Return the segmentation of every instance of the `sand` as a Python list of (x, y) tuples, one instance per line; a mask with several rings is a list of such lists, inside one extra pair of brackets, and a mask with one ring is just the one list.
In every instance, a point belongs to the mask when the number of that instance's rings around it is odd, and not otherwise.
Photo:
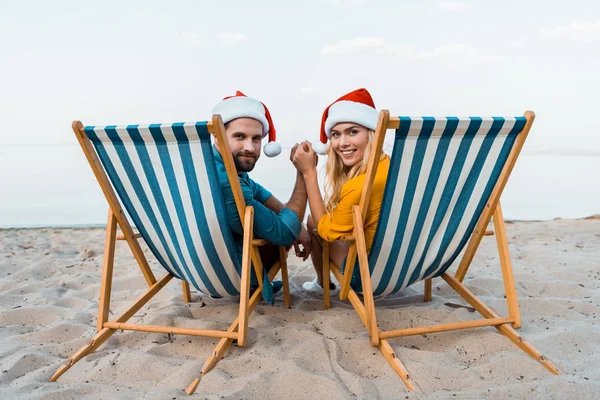
[[(285, 308), (281, 297), (274, 306), (261, 302), (251, 317), (247, 348), (232, 347), (214, 369), (202, 379), (193, 398), (220, 399), (380, 399), (478, 399), (482, 398), (573, 399), (596, 399), (600, 390), (600, 327), (598, 323), (600, 292), (600, 218), (508, 223), (507, 228), (523, 323), (520, 333), (558, 366), (563, 375), (553, 375), (491, 327), (394, 339), (390, 343), (411, 374), (417, 391), (410, 393), (377, 349), (369, 346), (367, 333), (349, 303), (333, 299), (331, 310), (322, 310), (321, 297), (302, 291), (302, 283), (313, 278), (312, 264), (289, 255), (293, 309)], [(199, 374), (205, 359), (211, 354), (217, 339), (135, 332), (116, 332), (98, 351), (82, 359), (55, 383), (47, 382), (53, 372), (94, 335), (105, 236), (103, 229), (0, 229), (0, 398), (87, 399), (164, 399), (187, 398), (184, 389)], [(184, 303), (178, 281), (173, 281), (130, 321), (224, 330), (237, 315), (236, 299), (217, 300), (192, 292), (193, 303)], [(398, 294), (377, 301), (379, 325), (384, 329), (469, 320), (477, 317), (466, 308), (452, 308), (445, 303), (465, 304), (440, 278), (433, 283), (433, 302), (422, 303), (423, 285), (419, 283)], [(470, 289), (497, 312), (505, 315), (506, 307), (494, 237), (485, 238), (465, 281)], [(117, 245), (111, 312), (117, 314), (146, 286), (125, 242)], [(153, 260), (152, 267), (157, 275), (162, 275), (160, 267)]]

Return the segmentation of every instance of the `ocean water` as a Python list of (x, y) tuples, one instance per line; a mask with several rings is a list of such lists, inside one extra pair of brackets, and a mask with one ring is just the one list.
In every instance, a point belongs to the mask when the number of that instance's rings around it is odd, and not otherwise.
[[(105, 225), (108, 205), (78, 144), (74, 142), (54, 145), (0, 145), (0, 227), (71, 226)], [(559, 218), (580, 218), (600, 213), (600, 137), (541, 137), (529, 137), (501, 199), (505, 218), (516, 220), (541, 220)], [(287, 155), (289, 151), (284, 146), (284, 154), (272, 159), (262, 156), (251, 175), (283, 202), (287, 201), (292, 191), (296, 172)]]

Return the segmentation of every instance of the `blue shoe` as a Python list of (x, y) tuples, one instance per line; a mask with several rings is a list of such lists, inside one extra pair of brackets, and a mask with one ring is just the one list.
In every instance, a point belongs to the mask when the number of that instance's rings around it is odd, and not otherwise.
[[(272, 282), (273, 288), (273, 296), (276, 297), (280, 295), (283, 291), (283, 282), (281, 281), (274, 281)], [(256, 289), (258, 289), (258, 285), (253, 285), (251, 286), (250, 287), (250, 294), (252, 297), (252, 293), (256, 292)]]
[[(274, 281), (269, 283), (270, 287), (266, 286), (263, 289), (263, 298), (269, 303), (273, 304), (273, 300), (283, 292), (283, 281)], [(250, 297), (258, 289), (258, 285), (250, 285)]]
[(277, 297), (283, 293), (283, 283), (281, 280), (277, 280), (272, 282), (273, 290), (273, 297)]
[[(273, 288), (273, 297), (278, 297), (283, 291), (283, 282), (280, 280), (276, 280), (271, 283)], [(257, 285), (251, 285), (250, 290), (250, 295), (251, 295), (260, 287)]]

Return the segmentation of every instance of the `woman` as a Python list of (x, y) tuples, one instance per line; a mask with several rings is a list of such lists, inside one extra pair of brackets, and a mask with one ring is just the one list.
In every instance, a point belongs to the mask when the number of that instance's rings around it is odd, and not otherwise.
[[(330, 259), (340, 267), (348, 253), (349, 243), (337, 240), (353, 234), (352, 206), (359, 204), (366, 175), (367, 164), (378, 119), (378, 113), (367, 89), (358, 89), (341, 97), (325, 109), (322, 119), (321, 132), (321, 141), (326, 144), (330, 140), (325, 178), (325, 198), (321, 196), (317, 180), (316, 155), (310, 143), (306, 142), (299, 146), (293, 156), (293, 163), (304, 176), (311, 214), (308, 218), (308, 231), (313, 235), (311, 257), (317, 276), (315, 281), (303, 283), (304, 289), (314, 292), (322, 292), (323, 276), (322, 248), (321, 239), (330, 242)], [(388, 156), (382, 153), (374, 180), (364, 227), (367, 250), (371, 247), (378, 221), (390, 160)], [(336, 290), (336, 286), (332, 282), (329, 289)]]

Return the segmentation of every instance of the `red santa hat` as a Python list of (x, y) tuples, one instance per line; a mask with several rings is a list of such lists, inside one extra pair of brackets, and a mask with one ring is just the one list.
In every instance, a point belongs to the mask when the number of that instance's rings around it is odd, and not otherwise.
[(360, 88), (344, 95), (327, 107), (324, 111), (322, 118), (320, 137), (321, 143), (313, 143), (313, 147), (317, 153), (326, 154), (328, 147), (327, 143), (331, 136), (331, 131), (334, 126), (340, 123), (348, 122), (358, 124), (372, 130), (376, 129), (379, 114), (375, 107), (374, 102), (369, 92), (364, 88)]
[(236, 95), (226, 97), (213, 108), (212, 115), (219, 114), (225, 124), (238, 118), (251, 118), (259, 121), (262, 125), (262, 138), (269, 136), (269, 142), (262, 148), (265, 155), (269, 157), (275, 157), (281, 153), (281, 147), (276, 141), (276, 131), (271, 116), (267, 107), (261, 102), (256, 99), (247, 96), (240, 91), (236, 91)]

